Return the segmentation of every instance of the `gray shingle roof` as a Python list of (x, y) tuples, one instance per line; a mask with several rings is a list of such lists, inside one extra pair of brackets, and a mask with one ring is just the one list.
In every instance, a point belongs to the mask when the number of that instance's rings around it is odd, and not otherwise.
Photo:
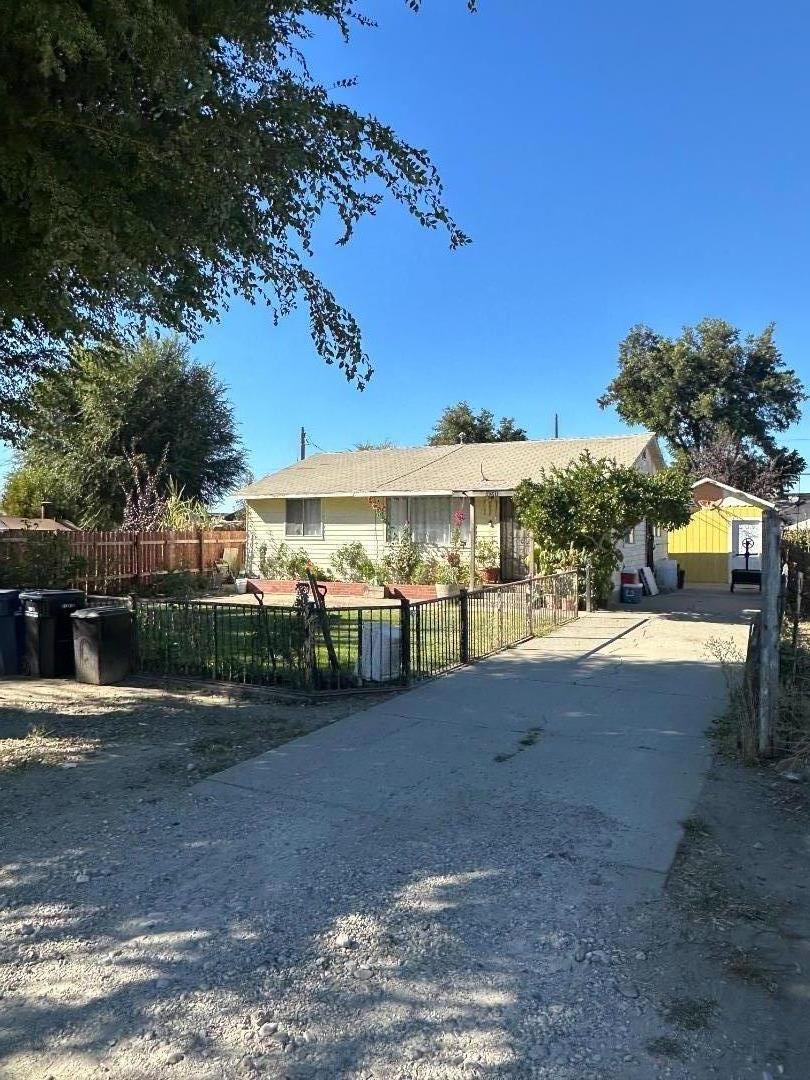
[(618, 464), (633, 465), (645, 449), (660, 461), (660, 451), (654, 436), (643, 434), (586, 438), (572, 438), (517, 442), (464, 444), (317, 454), (286, 468), (266, 476), (238, 492), (238, 497), (255, 498), (344, 495), (441, 494), (465, 491), (511, 491), (525, 478), (536, 478), (545, 468), (564, 466), (588, 450), (592, 456), (612, 458)]

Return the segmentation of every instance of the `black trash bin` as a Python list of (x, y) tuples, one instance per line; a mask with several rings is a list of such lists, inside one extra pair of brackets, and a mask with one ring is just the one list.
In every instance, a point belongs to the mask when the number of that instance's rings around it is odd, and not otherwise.
[(5, 677), (18, 675), (20, 671), (23, 645), (22, 638), (22, 619), (20, 611), (19, 590), (7, 589), (0, 589), (0, 677)]
[(132, 612), (125, 606), (103, 606), (80, 609), (72, 614), (75, 671), (77, 681), (97, 685), (105, 685), (119, 682), (130, 672), (133, 646), (133, 623)]
[(74, 673), (72, 625), (70, 615), (85, 605), (85, 594), (79, 590), (56, 590), (45, 589), (23, 591), (19, 595), (23, 610), (25, 645), (23, 663), (24, 669), (28, 674), (41, 677), (72, 677)]

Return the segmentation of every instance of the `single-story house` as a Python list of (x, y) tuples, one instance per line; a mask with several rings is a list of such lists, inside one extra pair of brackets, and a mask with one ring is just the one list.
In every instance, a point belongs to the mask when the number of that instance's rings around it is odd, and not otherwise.
[[(465, 536), (495, 541), (499, 549), (502, 580), (517, 580), (529, 573), (532, 555), (530, 539), (514, 518), (513, 493), (520, 482), (555, 466), (564, 467), (585, 452), (654, 474), (665, 465), (656, 437), (649, 434), (582, 438), (568, 438), (496, 443), (462, 443), (451, 445), (319, 453), (254, 482), (237, 493), (247, 505), (247, 572), (257, 575), (260, 546), (273, 542), (304, 550), (317, 565), (327, 568), (336, 550), (349, 543), (360, 542), (374, 560), (383, 556), (388, 530), (408, 523), (416, 541), (441, 547), (449, 544), (454, 512)], [(643, 521), (628, 534), (622, 546), (625, 569), (637, 569), (667, 555), (667, 534), (649, 529)]]
[(694, 509), (688, 526), (669, 532), (669, 553), (685, 571), (687, 583), (729, 583), (732, 569), (746, 569), (745, 553), (748, 549), (748, 569), (761, 570), (762, 534), (762, 516), (764, 511), (775, 509), (774, 503), (709, 478), (702, 478), (693, 484)]

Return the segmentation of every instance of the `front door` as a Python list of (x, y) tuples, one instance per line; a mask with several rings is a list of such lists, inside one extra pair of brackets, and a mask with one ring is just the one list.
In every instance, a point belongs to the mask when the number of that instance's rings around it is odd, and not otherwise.
[(515, 521), (513, 501), (512, 497), (500, 497), (500, 530), (501, 580), (506, 581), (514, 581), (527, 577), (529, 573), (530, 534)]
[(746, 550), (748, 553), (748, 570), (761, 570), (762, 532), (762, 519), (738, 519), (734, 518), (732, 522), (732, 540), (730, 560), (730, 569), (746, 569)]

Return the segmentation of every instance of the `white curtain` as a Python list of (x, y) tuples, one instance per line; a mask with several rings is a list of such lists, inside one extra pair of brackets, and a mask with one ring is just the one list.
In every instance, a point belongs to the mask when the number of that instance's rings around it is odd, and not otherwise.
[(410, 527), (413, 538), (416, 542), (441, 546), (449, 545), (454, 513), (464, 514), (460, 526), (462, 539), (466, 544), (469, 540), (469, 500), (465, 498), (453, 498), (442, 496), (419, 496), (417, 497), (393, 497), (388, 499), (388, 522), (390, 531), (400, 531), (406, 524)]

